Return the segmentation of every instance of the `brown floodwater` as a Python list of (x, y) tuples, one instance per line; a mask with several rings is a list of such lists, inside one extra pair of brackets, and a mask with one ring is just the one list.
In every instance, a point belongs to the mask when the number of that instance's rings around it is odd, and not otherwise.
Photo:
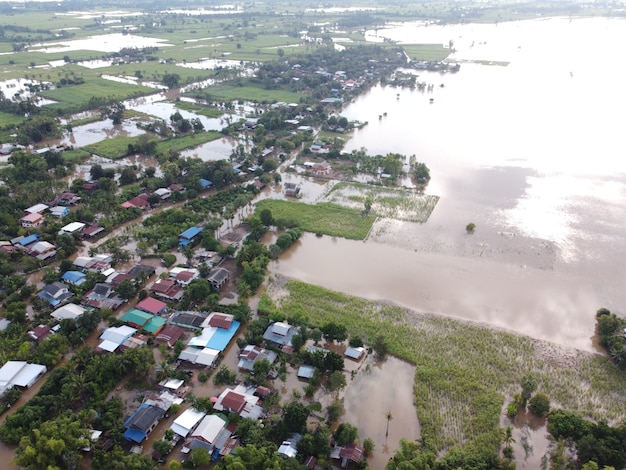
[[(416, 409), (413, 403), (413, 385), (415, 374), (415, 366), (390, 356), (383, 361), (374, 361), (372, 357), (368, 356), (359, 370), (349, 382), (344, 398), (344, 414), (342, 419), (358, 427), (360, 441), (370, 437), (375, 443), (374, 453), (368, 458), (368, 465), (375, 470), (382, 470), (398, 448), (400, 439), (405, 438), (412, 442), (419, 439), (421, 431)], [(391, 420), (387, 420), (388, 413), (391, 413)]]
[(594, 312), (603, 302), (595, 283), (590, 283), (588, 277), (573, 270), (560, 272), (484, 259), (477, 255), (464, 256), (418, 251), (371, 242), (353, 241), (326, 236), (318, 237), (312, 234), (304, 234), (300, 240), (269, 267), (271, 272), (372, 300), (389, 300), (416, 311), (442, 314), (488, 324), (534, 337), (591, 351), (591, 337), (594, 333)]
[(545, 461), (549, 459), (551, 450), (554, 443), (550, 438), (547, 429), (547, 419), (525, 412), (517, 415), (513, 421), (513, 437), (515, 441), (512, 445), (514, 452), (514, 458), (517, 468), (532, 470), (543, 467)]

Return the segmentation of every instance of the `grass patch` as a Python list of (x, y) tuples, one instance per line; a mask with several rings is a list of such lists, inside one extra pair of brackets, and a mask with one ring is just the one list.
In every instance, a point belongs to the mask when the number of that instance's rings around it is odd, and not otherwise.
[(76, 127), (101, 121), (102, 120), (102, 116), (98, 115), (94, 115), (92, 116), (80, 119), (73, 120), (69, 123), (72, 127)]
[(166, 154), (169, 152), (178, 152), (188, 148), (192, 148), (217, 139), (223, 136), (219, 131), (208, 131), (206, 132), (200, 132), (173, 138), (159, 142), (157, 146), (157, 152), (160, 154)]
[(75, 149), (71, 150), (63, 151), (62, 155), (65, 165), (72, 164), (78, 164), (84, 160), (90, 157), (90, 153), (82, 149)]
[(227, 101), (238, 100), (260, 102), (293, 102), (298, 103), (303, 94), (282, 90), (268, 90), (261, 87), (249, 86), (237, 86), (217, 85), (203, 90), (213, 99), (217, 99)]
[(99, 78), (89, 78), (85, 84), (66, 87), (53, 90), (46, 90), (41, 92), (40, 95), (46, 98), (56, 101), (51, 107), (60, 108), (82, 108), (86, 107), (92, 98), (101, 98), (110, 99), (114, 101), (122, 100), (156, 92), (153, 88), (136, 85), (132, 85)]
[(83, 147), (83, 150), (96, 155), (114, 160), (120, 159), (127, 155), (128, 151), (128, 145), (130, 144), (134, 145), (137, 141), (137, 137), (117, 136), (110, 139), (106, 139)]
[(173, 104), (179, 109), (185, 110), (191, 112), (213, 118), (218, 118), (224, 115), (224, 111), (218, 109), (205, 106), (196, 103), (192, 103), (185, 101), (177, 101)]
[(451, 51), (449, 48), (444, 48), (442, 44), (409, 44), (405, 45), (403, 44), (402, 46), (411, 59), (415, 60), (436, 61), (442, 61), (450, 55)]
[(499, 426), (502, 405), (507, 397), (520, 391), (520, 378), (530, 371), (539, 376), (539, 389), (550, 395), (553, 405), (576, 411), (595, 420), (602, 419), (615, 423), (625, 418), (625, 411), (622, 405), (626, 396), (626, 375), (605, 357), (582, 352), (502, 331), (490, 329), (450, 318), (411, 312), (396, 306), (369, 301), (293, 280), (281, 285), (282, 278), (277, 278), (268, 292), (280, 291), (286, 294), (274, 299), (286, 316), (302, 316), (315, 325), (333, 322), (344, 324), (352, 335), (359, 335), (370, 340), (383, 333), (393, 355), (417, 365), (414, 389), (414, 398), (424, 438), (430, 439), (440, 451), (459, 444), (497, 451), (501, 444)]
[(375, 220), (373, 216), (362, 217), (361, 211), (330, 203), (323, 203), (312, 205), (299, 202), (265, 199), (256, 204), (257, 211), (269, 209), (275, 219), (283, 219), (295, 221), (303, 230), (314, 233), (318, 233), (350, 239), (361, 240), (365, 239)]
[(357, 183), (340, 182), (333, 187), (325, 197), (326, 201), (357, 209), (364, 209), (365, 198), (370, 196), (373, 201), (371, 212), (376, 216), (412, 222), (423, 223), (427, 221), (439, 200), (439, 196), (426, 195), (411, 189), (390, 188)]
[(19, 124), (24, 121), (23, 117), (8, 113), (0, 111), (0, 129), (9, 126), (15, 126)]
[[(157, 154), (166, 154), (169, 152), (178, 152), (185, 149), (195, 147), (207, 142), (220, 138), (222, 134), (216, 131), (209, 131), (190, 134), (159, 141), (157, 145)], [(111, 139), (107, 139), (96, 143), (85, 146), (83, 149), (96, 155), (114, 160), (122, 158), (128, 154), (128, 144), (134, 145), (139, 137), (118, 136)]]

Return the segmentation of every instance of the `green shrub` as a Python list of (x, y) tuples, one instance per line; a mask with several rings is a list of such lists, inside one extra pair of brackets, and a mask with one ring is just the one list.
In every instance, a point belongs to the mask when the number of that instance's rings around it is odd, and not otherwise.
[(529, 404), (529, 408), (531, 412), (539, 416), (545, 416), (549, 413), (550, 409), (550, 400), (548, 396), (543, 392), (539, 392), (530, 399)]
[(518, 404), (515, 402), (511, 402), (507, 407), (507, 411), (506, 413), (508, 417), (512, 419), (517, 415), (519, 408)]

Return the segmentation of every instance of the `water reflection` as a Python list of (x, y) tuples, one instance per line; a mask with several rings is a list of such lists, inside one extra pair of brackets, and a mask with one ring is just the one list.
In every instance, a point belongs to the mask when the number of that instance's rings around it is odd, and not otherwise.
[(67, 133), (61, 141), (62, 145), (71, 145), (80, 147), (96, 143), (105, 139), (120, 136), (134, 137), (145, 133), (145, 131), (137, 127), (136, 123), (132, 121), (125, 121), (119, 125), (113, 125), (111, 120), (100, 121), (74, 127), (71, 133)]
[(166, 40), (130, 34), (116, 33), (101, 35), (66, 41), (60, 41), (55, 43), (49, 42), (42, 44), (36, 44), (28, 48), (30, 51), (52, 53), (66, 52), (82, 50), (105, 52), (118, 52), (123, 48), (135, 48), (140, 49), (146, 47), (162, 47), (171, 46)]

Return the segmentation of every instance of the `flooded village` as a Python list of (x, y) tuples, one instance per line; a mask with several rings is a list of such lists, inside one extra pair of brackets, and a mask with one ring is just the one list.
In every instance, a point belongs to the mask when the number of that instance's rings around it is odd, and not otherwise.
[[(235, 8), (145, 12), (103, 10), (96, 15), (67, 10), (61, 5), (35, 10), (29, 27), (18, 9), (0, 22), (6, 41), (0, 43), (0, 66), (8, 78), (0, 82), (0, 256), (2, 308), (0, 312), (0, 450), (5, 468), (121, 469), (184, 468), (373, 468), (622, 468), (626, 463), (623, 443), (625, 320), (616, 314), (626, 301), (621, 285), (622, 267), (612, 262), (626, 250), (619, 238), (623, 191), (609, 136), (591, 177), (573, 161), (563, 175), (557, 156), (546, 156), (561, 127), (502, 156), (502, 147), (485, 141), (482, 128), (498, 129), (492, 140), (518, 138), (501, 124), (500, 84), (527, 80), (538, 41), (558, 29), (566, 39), (595, 28), (614, 38), (621, 24), (600, 18), (525, 20), (488, 26), (444, 26), (454, 13), (440, 11), (442, 24), (394, 23), (395, 12), (378, 9), (306, 10), (286, 17)], [(573, 75), (552, 78), (549, 110), (561, 108)], [(472, 118), (478, 105), (471, 96), (482, 96), (482, 121)], [(518, 28), (536, 33), (522, 48)], [(539, 85), (514, 104), (522, 111)], [(577, 71), (577, 83), (594, 81)], [(602, 224), (589, 224), (601, 212)]]

